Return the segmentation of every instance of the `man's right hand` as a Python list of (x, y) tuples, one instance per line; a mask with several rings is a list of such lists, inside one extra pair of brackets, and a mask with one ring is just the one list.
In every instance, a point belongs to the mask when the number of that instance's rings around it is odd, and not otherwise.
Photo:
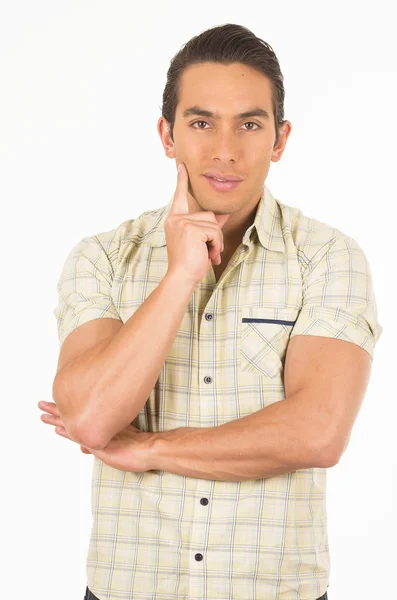
[(181, 168), (178, 172), (176, 189), (171, 207), (164, 225), (167, 243), (168, 263), (168, 273), (178, 273), (179, 277), (184, 277), (195, 285), (199, 283), (211, 267), (212, 263), (217, 265), (221, 264), (221, 254), (224, 248), (222, 228), (231, 214), (216, 215), (211, 211), (201, 211), (190, 213), (188, 203), (188, 173), (184, 163), (180, 163)]

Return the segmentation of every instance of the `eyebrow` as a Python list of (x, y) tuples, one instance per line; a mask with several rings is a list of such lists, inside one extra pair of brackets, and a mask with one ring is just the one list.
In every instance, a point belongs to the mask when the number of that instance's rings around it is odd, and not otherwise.
[[(196, 115), (206, 117), (214, 118), (218, 120), (220, 119), (220, 115), (217, 113), (211, 111), (205, 110), (196, 105), (185, 110), (182, 115), (184, 119), (192, 115)], [(234, 119), (238, 120), (242, 118), (257, 117), (262, 117), (266, 119), (270, 119), (269, 113), (265, 110), (259, 107), (255, 107), (252, 109), (235, 115)]]

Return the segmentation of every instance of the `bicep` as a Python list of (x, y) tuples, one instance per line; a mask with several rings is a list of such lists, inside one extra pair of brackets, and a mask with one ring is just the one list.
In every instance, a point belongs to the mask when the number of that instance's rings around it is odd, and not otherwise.
[(286, 398), (297, 394), (306, 404), (314, 425), (318, 430), (318, 436), (323, 438), (325, 447), (329, 448), (329, 454), (338, 459), (343, 452), (365, 395), (370, 375), (372, 360), (368, 352), (358, 345), (347, 341), (328, 337), (305, 335), (295, 335), (288, 344), (284, 369), (284, 385)]

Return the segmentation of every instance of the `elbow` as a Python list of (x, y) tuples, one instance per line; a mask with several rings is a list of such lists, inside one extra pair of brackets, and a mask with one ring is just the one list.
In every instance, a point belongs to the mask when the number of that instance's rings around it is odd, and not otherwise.
[(70, 423), (71, 430), (75, 440), (82, 446), (94, 450), (101, 450), (106, 447), (110, 440), (106, 439), (100, 423), (97, 419), (90, 418), (87, 414), (80, 414), (78, 418), (75, 418), (71, 424)]
[(94, 450), (103, 450), (107, 446), (108, 442), (104, 442), (98, 435), (95, 435), (95, 430), (87, 431), (87, 429), (83, 429), (75, 424), (72, 430), (71, 437), (78, 443), (82, 446), (89, 449)]
[(321, 466), (323, 468), (329, 468), (333, 467), (337, 465), (339, 461), (339, 458), (335, 452), (329, 452), (322, 455)]
[(52, 389), (52, 396), (58, 409), (59, 415), (63, 425), (69, 437), (75, 442), (87, 448), (95, 450), (103, 449), (108, 444), (102, 442), (102, 437), (98, 431), (98, 426), (89, 426), (91, 420), (76, 409), (73, 412), (73, 407), (77, 406), (70, 394), (69, 389), (64, 380), (58, 377), (54, 381)]
[(336, 444), (331, 443), (326, 446), (323, 446), (319, 449), (317, 454), (318, 458), (317, 462), (319, 463), (318, 466), (322, 468), (330, 468), (335, 466), (338, 464), (340, 457), (340, 453), (338, 448)]
[(330, 436), (328, 444), (326, 448), (323, 448), (322, 457), (323, 455), (323, 463), (326, 468), (335, 467), (339, 462), (349, 443), (350, 439), (351, 431), (345, 436), (341, 436), (340, 433)]
[(73, 431), (79, 444), (89, 449), (96, 450), (103, 450), (109, 443), (113, 436), (109, 437), (109, 431), (104, 429), (104, 424), (103, 419), (97, 417), (92, 417), (89, 413), (85, 412), (80, 415), (78, 419), (75, 419), (72, 426)]
[(308, 455), (310, 464), (306, 465), (310, 468), (329, 468), (335, 466), (339, 460), (339, 451), (336, 444), (334, 442), (330, 442), (328, 437), (324, 436), (321, 440), (317, 440), (316, 444), (313, 440), (308, 451)]

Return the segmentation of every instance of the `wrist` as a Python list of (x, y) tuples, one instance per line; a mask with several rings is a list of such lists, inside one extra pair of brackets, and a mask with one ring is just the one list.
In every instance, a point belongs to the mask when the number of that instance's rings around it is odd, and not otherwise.
[[(160, 432), (150, 433), (150, 438), (148, 438), (146, 456), (146, 460), (147, 470), (166, 470), (169, 466), (169, 459), (172, 454), (172, 442), (179, 439), (181, 428), (177, 428), (171, 430)], [(183, 428), (183, 432), (185, 432), (194, 428)]]
[(187, 294), (192, 294), (198, 284), (192, 280), (182, 273), (175, 271), (167, 271), (162, 281), (164, 281), (168, 284), (174, 289), (181, 290), (185, 290)]
[(147, 438), (145, 444), (145, 471), (158, 470), (162, 469), (161, 457), (164, 451), (164, 440), (162, 436), (165, 435), (161, 432), (147, 433)]
[[(195, 476), (196, 472), (191, 469), (199, 469), (200, 459), (197, 447), (200, 443), (200, 439), (203, 433), (213, 428), (182, 427), (171, 430), (155, 433), (152, 442), (152, 446), (148, 463), (148, 470), (158, 470), (176, 474), (187, 474), (190, 476)], [(201, 443), (202, 448), (207, 444)]]

